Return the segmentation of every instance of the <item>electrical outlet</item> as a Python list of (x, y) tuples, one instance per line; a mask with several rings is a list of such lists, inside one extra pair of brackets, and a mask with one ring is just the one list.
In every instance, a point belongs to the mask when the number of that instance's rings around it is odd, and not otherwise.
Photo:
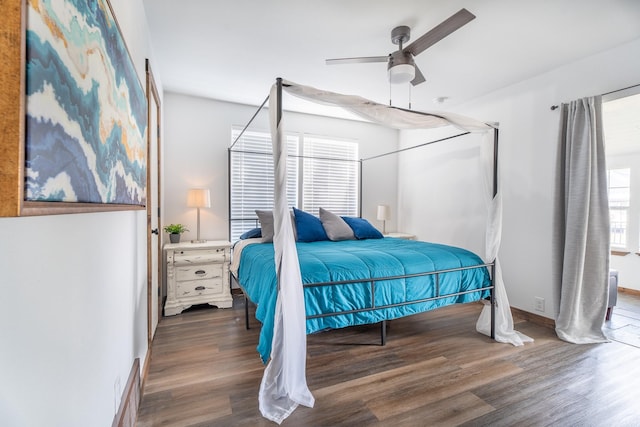
[(535, 297), (535, 304), (534, 306), (535, 310), (542, 312), (546, 311), (545, 310), (545, 302), (544, 298), (540, 297)]

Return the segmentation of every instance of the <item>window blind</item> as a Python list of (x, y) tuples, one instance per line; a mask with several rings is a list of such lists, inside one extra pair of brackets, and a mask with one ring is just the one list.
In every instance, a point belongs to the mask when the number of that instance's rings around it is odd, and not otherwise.
[(339, 215), (357, 216), (358, 206), (358, 145), (354, 142), (335, 140), (315, 136), (303, 135), (303, 175), (302, 210), (318, 215), (320, 206)]
[[(266, 132), (259, 132), (247, 130), (237, 142), (230, 154), (231, 179), (230, 190), (231, 239), (235, 242), (244, 231), (258, 226), (258, 220), (255, 210), (272, 210), (274, 197), (273, 157), (270, 134)], [(288, 155), (290, 156), (287, 162), (287, 197), (291, 206), (295, 205), (298, 198), (297, 187), (298, 166), (296, 158), (298, 154), (298, 137), (293, 135), (287, 135)], [(242, 130), (234, 128), (232, 132), (232, 142), (236, 139)]]
[[(288, 157), (287, 164), (287, 196), (290, 207), (296, 206), (317, 216), (320, 206), (340, 215), (357, 216), (359, 195), (358, 146), (356, 142), (304, 135), (287, 134)], [(236, 143), (230, 154), (230, 189), (231, 241), (237, 240), (242, 233), (259, 225), (255, 210), (273, 210), (273, 162), (271, 140), (269, 132), (252, 131), (246, 130), (242, 136)], [(233, 128), (231, 137), (233, 142), (241, 132), (241, 128)]]

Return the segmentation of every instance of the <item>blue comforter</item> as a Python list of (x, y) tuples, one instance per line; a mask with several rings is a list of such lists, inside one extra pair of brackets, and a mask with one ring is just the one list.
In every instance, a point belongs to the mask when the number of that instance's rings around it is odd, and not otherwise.
[[(483, 288), (490, 286), (490, 279), (486, 267), (439, 274), (439, 279), (432, 275), (400, 279), (377, 281), (373, 295), (369, 281), (339, 285), (305, 288), (305, 302), (307, 317), (324, 313), (336, 313), (364, 309), (369, 310), (306, 320), (307, 333), (356, 325), (376, 323), (386, 319), (393, 319), (452, 304), (476, 301), (488, 296), (489, 291), (485, 290), (434, 300), (393, 307), (373, 308)], [(391, 238), (335, 242), (325, 241), (297, 244), (303, 284), (375, 278), (383, 278), (484, 264), (482, 260), (475, 254), (465, 249), (439, 244)], [(238, 281), (251, 301), (257, 304), (256, 318), (263, 323), (258, 350), (264, 363), (268, 360), (271, 349), (274, 313), (277, 293), (273, 243), (247, 245), (242, 251), (238, 275)]]

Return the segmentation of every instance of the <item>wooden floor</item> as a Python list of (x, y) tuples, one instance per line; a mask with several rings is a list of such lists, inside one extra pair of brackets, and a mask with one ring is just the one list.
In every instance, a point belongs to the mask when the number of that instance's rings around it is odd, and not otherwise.
[[(378, 346), (379, 330), (375, 327), (359, 327), (308, 335), (307, 380), (316, 401), (315, 408), (300, 407), (281, 425), (291, 426), (640, 426), (640, 348), (617, 341), (594, 345), (572, 345), (557, 339), (553, 330), (516, 319), (516, 329), (534, 338), (536, 342), (520, 347), (497, 343), (475, 332), (475, 323), (481, 307), (476, 303), (445, 308), (390, 322), (386, 347)], [(261, 417), (257, 405), (257, 395), (263, 369), (256, 350), (259, 323), (253, 319), (253, 329), (245, 331), (243, 300), (235, 296), (233, 309), (199, 309), (161, 320), (153, 345), (152, 357), (140, 408), (137, 426), (270, 426), (277, 425)], [(615, 328), (617, 308), (609, 327)]]
[(636, 293), (631, 294), (619, 291), (617, 305), (614, 307), (611, 319), (605, 323), (604, 331), (608, 338), (640, 348), (640, 295)]

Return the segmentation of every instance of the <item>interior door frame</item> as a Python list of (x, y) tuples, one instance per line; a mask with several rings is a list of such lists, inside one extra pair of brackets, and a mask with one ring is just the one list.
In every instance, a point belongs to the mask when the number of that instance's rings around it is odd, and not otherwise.
[[(161, 222), (161, 163), (161, 103), (151, 68), (149, 59), (145, 59), (146, 75), (146, 81), (148, 112), (148, 119), (147, 123), (152, 124), (151, 115), (156, 114), (156, 119), (157, 129), (148, 129), (147, 159), (151, 159), (151, 146), (153, 139), (153, 132), (157, 135), (156, 157), (157, 163), (155, 166), (157, 171), (157, 194), (152, 194), (151, 177), (151, 167), (147, 166), (147, 321), (148, 347), (150, 350), (153, 337), (152, 302), (152, 292), (158, 292), (158, 305), (157, 310), (159, 323), (162, 316), (162, 285), (163, 279), (161, 237), (159, 230)], [(152, 215), (157, 215), (158, 225), (158, 229), (156, 241), (158, 258), (156, 275), (158, 279), (157, 287), (155, 290), (152, 281), (152, 272), (153, 264), (152, 260), (153, 248), (152, 228)], [(157, 212), (153, 212), (151, 200), (156, 198), (158, 207)], [(155, 104), (155, 111), (151, 111), (152, 100)]]

